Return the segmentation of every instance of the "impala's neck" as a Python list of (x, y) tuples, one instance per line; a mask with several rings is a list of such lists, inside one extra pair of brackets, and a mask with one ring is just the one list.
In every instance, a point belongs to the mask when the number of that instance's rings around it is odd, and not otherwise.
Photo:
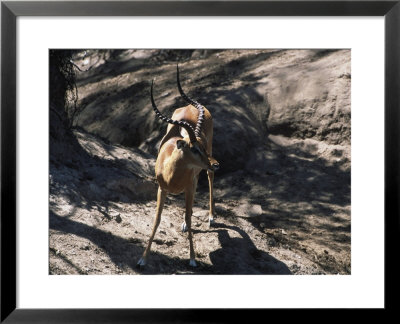
[(172, 153), (169, 159), (166, 161), (165, 166), (168, 171), (172, 171), (174, 173), (178, 173), (178, 174), (189, 171), (197, 171), (202, 169), (189, 161), (184, 157), (184, 153), (183, 151), (176, 148)]
[(196, 175), (200, 172), (201, 169), (189, 162), (189, 164), (187, 160), (183, 155), (182, 151), (178, 149), (174, 149), (171, 153), (168, 158), (164, 159), (156, 168), (156, 176), (159, 184), (163, 190), (171, 193), (176, 194), (180, 193), (190, 188)]

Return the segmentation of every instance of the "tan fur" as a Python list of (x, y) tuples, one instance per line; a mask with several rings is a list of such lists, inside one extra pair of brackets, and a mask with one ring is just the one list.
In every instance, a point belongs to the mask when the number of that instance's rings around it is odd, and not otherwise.
[[(157, 207), (156, 216), (151, 236), (146, 249), (138, 265), (145, 265), (147, 257), (158, 226), (160, 222), (162, 210), (166, 195), (170, 193), (173, 194), (185, 193), (185, 222), (187, 227), (190, 246), (190, 255), (191, 265), (195, 265), (191, 226), (191, 219), (194, 196), (196, 189), (200, 171), (206, 168), (209, 180), (210, 202), (210, 222), (213, 221), (214, 210), (213, 191), (213, 182), (214, 176), (213, 165), (219, 164), (212, 156), (213, 121), (211, 115), (208, 110), (204, 108), (204, 120), (202, 126), (200, 137), (197, 137), (197, 142), (191, 144), (188, 137), (182, 138), (180, 130), (180, 126), (169, 124), (166, 133), (161, 142), (155, 168), (156, 177), (159, 184), (157, 199)], [(184, 120), (190, 124), (195, 128), (197, 122), (199, 111), (194, 107), (190, 105), (182, 108), (176, 109), (172, 117), (173, 120)], [(203, 154), (198, 154), (192, 153), (196, 146)], [(183, 148), (177, 148), (179, 144)]]

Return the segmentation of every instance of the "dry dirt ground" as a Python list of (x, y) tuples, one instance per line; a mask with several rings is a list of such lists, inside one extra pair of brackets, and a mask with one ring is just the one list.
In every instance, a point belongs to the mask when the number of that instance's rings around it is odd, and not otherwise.
[[(156, 144), (166, 127), (161, 124), (145, 124), (148, 141), (138, 140), (134, 145), (123, 138), (116, 140), (119, 130), (113, 133), (111, 125), (114, 119), (93, 118), (89, 123), (90, 106), (82, 115), (81, 121), (73, 133), (80, 146), (67, 160), (51, 153), (50, 168), (49, 227), (49, 274), (56, 274), (299, 274), (351, 274), (351, 265), (350, 128), (349, 120), (336, 108), (329, 114), (336, 122), (324, 123), (332, 131), (323, 133), (320, 126), (326, 119), (322, 113), (317, 119), (320, 124), (313, 129), (301, 123), (299, 127), (288, 129), (276, 121), (291, 113), (276, 110), (274, 94), (276, 78), (263, 83), (257, 73), (266, 77), (265, 68), (268, 64), (285, 65), (282, 69), (290, 69), (290, 64), (283, 64), (284, 57), (291, 55), (290, 51), (282, 53), (271, 62), (268, 55), (251, 67), (252, 79), (248, 72), (244, 82), (253, 82), (256, 77), (262, 89), (269, 90), (266, 116), (260, 116), (259, 120), (268, 119), (270, 127), (252, 149), (245, 152), (245, 157), (237, 161), (231, 158), (239, 152), (227, 151), (216, 158), (228, 167), (215, 174), (216, 219), (213, 228), (208, 226), (208, 185), (206, 175), (202, 173), (195, 199), (192, 221), (197, 268), (189, 267), (189, 245), (186, 233), (181, 232), (184, 210), (184, 195), (168, 196), (147, 266), (143, 269), (137, 269), (136, 264), (144, 250), (151, 231), (155, 213), (157, 184), (154, 178), (155, 150)], [(104, 87), (122, 83), (140, 68), (125, 65), (119, 67), (111, 79), (97, 78), (94, 73), (90, 82), (78, 83), (82, 105), (90, 105), (96, 88), (104, 94)], [(220, 127), (222, 115), (219, 108), (229, 110), (223, 102), (216, 106), (216, 133), (223, 137), (223, 132)], [(224, 52), (226, 63), (234, 73), (238, 65), (232, 63), (238, 54), (234, 53), (232, 59)], [(202, 58), (200, 53), (194, 64), (207, 65), (207, 60), (216, 60), (215, 54)], [(329, 99), (329, 94), (322, 92), (322, 98), (311, 102), (325, 104)], [(310, 109), (303, 91), (300, 109)], [(339, 83), (351, 77), (337, 70)], [(230, 85), (223, 85), (226, 92), (238, 85), (236, 80)], [(325, 54), (310, 61), (321, 65), (320, 59), (326, 59)], [(226, 145), (223, 140), (215, 144), (222, 151)], [(139, 96), (136, 100), (143, 101), (150, 110), (149, 102)], [(292, 71), (301, 70), (298, 64), (292, 64)], [(298, 101), (298, 92), (287, 94)], [(234, 130), (229, 130), (226, 136), (236, 137)], [(144, 130), (139, 130), (134, 134), (140, 139)], [(168, 102), (170, 93), (165, 93), (163, 98)], [(302, 55), (293, 59), (298, 63)], [(196, 76), (202, 78), (201, 71)]]

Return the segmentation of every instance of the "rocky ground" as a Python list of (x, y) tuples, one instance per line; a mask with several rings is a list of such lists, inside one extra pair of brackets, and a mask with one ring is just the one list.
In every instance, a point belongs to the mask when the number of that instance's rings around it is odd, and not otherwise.
[[(96, 52), (89, 56), (78, 56), (75, 62), (82, 69), (77, 78), (80, 113), (74, 124), (73, 139), (78, 142), (67, 156), (63, 151), (60, 139), (52, 141), (50, 156), (50, 249), (49, 274), (351, 274), (350, 119), (350, 50), (265, 50), (193, 51), (128, 50), (111, 52)], [(168, 196), (147, 266), (143, 269), (135, 268), (151, 232), (155, 212), (157, 185), (153, 174), (158, 142), (167, 128), (152, 113), (149, 95), (149, 81), (155, 77), (155, 100), (165, 115), (183, 105), (176, 88), (176, 63), (180, 61), (181, 81), (186, 92), (208, 108), (214, 117), (214, 156), (222, 165), (215, 177), (216, 222), (212, 228), (208, 226), (208, 185), (205, 173), (201, 175), (193, 212), (194, 243), (198, 268), (191, 268), (188, 263), (189, 249), (187, 234), (180, 231), (184, 210), (184, 196)]]

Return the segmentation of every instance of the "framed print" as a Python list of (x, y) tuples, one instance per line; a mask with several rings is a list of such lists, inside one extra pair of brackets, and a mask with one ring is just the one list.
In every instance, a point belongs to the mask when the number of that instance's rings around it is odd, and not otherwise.
[(400, 4), (396, 1), (82, 1), (3, 1), (1, 7), (1, 140), (2, 173), (1, 224), (1, 320), (6, 322), (37, 322), (225, 321), (240, 310), (248, 317), (271, 309), (328, 308), (363, 308), (392, 309), (394, 301), (388, 296), (398, 280), (391, 262), (396, 253), (393, 240), (399, 232), (398, 188), (399, 26)]

